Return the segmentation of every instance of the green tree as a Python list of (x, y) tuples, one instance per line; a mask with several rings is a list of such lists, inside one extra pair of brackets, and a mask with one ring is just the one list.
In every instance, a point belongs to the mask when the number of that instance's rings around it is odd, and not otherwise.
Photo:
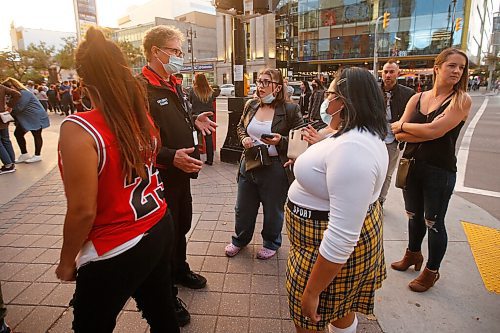
[(68, 37), (66, 38), (62, 38), (64, 42), (64, 46), (54, 57), (56, 61), (59, 66), (59, 73), (61, 69), (74, 69), (75, 65), (75, 53), (77, 45), (77, 41), (75, 37)]
[(8, 77), (13, 77), (19, 80), (21, 80), (24, 75), (26, 71), (26, 68), (22, 62), (20, 57), (18, 53), (11, 51), (2, 51), (0, 54), (0, 74), (2, 79)]
[(51, 62), (54, 51), (54, 47), (48, 47), (45, 42), (40, 42), (38, 45), (30, 44), (26, 50), (0, 52), (0, 68), (2, 76), (11, 76), (21, 81), (31, 79), (39, 81), (43, 78), (43, 72), (46, 72)]
[(124, 54), (128, 62), (128, 63), (131, 67), (135, 67), (140, 64), (143, 60), (143, 57), (141, 49), (139, 47), (135, 47), (133, 44), (128, 41), (120, 41), (117, 43), (120, 48)]
[(39, 72), (42, 71), (47, 71), (49, 66), (52, 62), (55, 47), (53, 46), (48, 47), (45, 42), (40, 42), (38, 45), (30, 44), (26, 50), (20, 50), (19, 52), (22, 62), (29, 68)]

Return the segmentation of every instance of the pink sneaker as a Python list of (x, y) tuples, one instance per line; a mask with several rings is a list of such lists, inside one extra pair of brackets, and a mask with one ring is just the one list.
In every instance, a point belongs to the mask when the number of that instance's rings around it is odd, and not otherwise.
[(229, 243), (225, 248), (225, 252), (226, 256), (231, 257), (233, 257), (238, 254), (241, 249), (241, 248), (236, 246), (231, 243)]
[(258, 252), (256, 256), (259, 259), (266, 260), (271, 258), (275, 255), (277, 251), (275, 250), (268, 249), (264, 247), (262, 247)]

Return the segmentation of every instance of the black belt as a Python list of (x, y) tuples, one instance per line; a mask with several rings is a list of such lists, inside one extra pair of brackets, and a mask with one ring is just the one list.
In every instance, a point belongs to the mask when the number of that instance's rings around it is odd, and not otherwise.
[(329, 219), (328, 214), (329, 216), (329, 211), (321, 211), (313, 210), (302, 207), (295, 204), (289, 200), (287, 202), (287, 206), (293, 214), (302, 218), (310, 219), (315, 220), (327, 220)]

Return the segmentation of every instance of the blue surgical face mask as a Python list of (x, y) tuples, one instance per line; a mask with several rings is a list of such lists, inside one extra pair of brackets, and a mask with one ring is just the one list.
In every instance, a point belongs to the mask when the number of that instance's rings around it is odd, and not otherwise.
[(320, 114), (322, 121), (326, 124), (330, 126), (333, 116), (340, 112), (343, 109), (341, 108), (333, 113), (334, 114), (330, 114), (327, 112), (330, 102), (334, 100), (326, 99), (325, 99), (321, 105), (320, 110)]
[(271, 104), (275, 99), (276, 98), (273, 93), (271, 93), (261, 98), (261, 102), (264, 104)]
[[(168, 74), (172, 74), (177, 73), (181, 71), (183, 67), (183, 58), (178, 57), (174, 55), (169, 55), (169, 63), (165, 64), (157, 57), (158, 61), (162, 64), (164, 69)], [(168, 55), (168, 54), (163, 51), (163, 50), (159, 49), (161, 52)]]
[(278, 93), (279, 91), (278, 86), (269, 94), (263, 97), (261, 97), (261, 102), (264, 104), (270, 104), (276, 99), (275, 92)]

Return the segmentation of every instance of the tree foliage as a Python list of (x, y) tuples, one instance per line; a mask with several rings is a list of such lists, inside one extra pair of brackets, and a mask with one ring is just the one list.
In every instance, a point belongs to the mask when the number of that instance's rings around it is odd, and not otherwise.
[(139, 47), (135, 47), (133, 44), (128, 41), (119, 41), (120, 42), (116, 42), (124, 54), (128, 62), (129, 66), (134, 67), (135, 67), (141, 63), (143, 59), (143, 55), (141, 50)]
[(53, 55), (55, 51), (55, 47), (53, 46), (48, 47), (45, 42), (40, 42), (38, 45), (30, 44), (26, 50), (20, 50), (19, 53), (22, 60), (26, 64), (28, 68), (31, 68), (36, 71), (47, 70), (52, 60)]
[(0, 52), (0, 62), (1, 74), (3, 77), (8, 76), (12, 76), (21, 81), (30, 79), (40, 81), (43, 77), (42, 72), (47, 70), (52, 61), (52, 58), (55, 50), (53, 46), (47, 46), (45, 42), (40, 42), (38, 45), (30, 44), (26, 50), (12, 51), (6, 51)]
[(25, 70), (21, 63), (21, 59), (18, 53), (11, 51), (2, 51), (0, 54), (0, 75), (2, 79), (8, 77), (14, 77), (20, 80), (24, 74)]
[(56, 54), (54, 58), (59, 66), (59, 71), (62, 69), (74, 69), (75, 65), (75, 53), (77, 46), (77, 41), (75, 37), (66, 37), (68, 38), (63, 38), (64, 44), (63, 48)]

